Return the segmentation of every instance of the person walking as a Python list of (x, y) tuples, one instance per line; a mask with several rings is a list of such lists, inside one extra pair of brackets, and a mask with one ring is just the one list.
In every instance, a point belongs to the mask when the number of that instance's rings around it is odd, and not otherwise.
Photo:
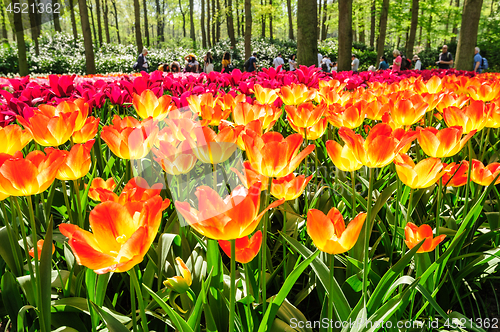
[(275, 69), (278, 69), (279, 66), (283, 66), (284, 65), (284, 61), (282, 57), (282, 55), (280, 52), (277, 57), (273, 60), (273, 64)]
[(482, 56), (480, 55), (480, 51), (479, 47), (475, 47), (474, 63), (474, 67), (473, 71), (478, 74), (482, 72), (482, 66), (481, 68), (482, 60)]
[(226, 51), (223, 56), (223, 58), (221, 62), (223, 71), (224, 72), (226, 73), (232, 71), (231, 58), (230, 53)]
[(324, 56), (322, 62), (322, 70), (325, 72), (330, 72), (332, 63), (329, 57), (328, 56)]
[(247, 72), (253, 72), (257, 70), (257, 57), (256, 59), (257, 54), (255, 51), (252, 56), (248, 59), (246, 63), (245, 68)]
[(143, 71), (148, 72), (148, 62), (146, 57), (148, 53), (148, 50), (145, 48), (143, 48), (143, 50), (141, 54), (138, 57), (136, 64), (134, 65), (134, 69), (138, 70), (139, 72)]
[(205, 55), (204, 60), (204, 72), (208, 74), (214, 70), (213, 58), (211, 53), (210, 51)]
[(354, 53), (353, 55), (352, 53), (352, 60), (351, 67), (352, 71), (356, 73), (358, 72), (359, 64), (359, 60)]
[(321, 68), (322, 61), (323, 57), (321, 53), (318, 52), (318, 67)]
[(295, 71), (297, 68), (296, 54), (293, 54), (290, 58), (288, 62), (289, 62), (290, 71)]
[(385, 70), (389, 68), (389, 66), (385, 57), (386, 56), (382, 56), (379, 60), (379, 63), (378, 70)]
[(453, 58), (450, 52), (448, 52), (448, 48), (447, 45), (443, 45), (442, 50), (442, 51), (439, 56), (439, 60), (435, 63), (437, 64), (439, 69), (450, 69), (453, 64)]
[(400, 54), (399, 50), (395, 49), (393, 52), (393, 57), (396, 59), (394, 59), (392, 67), (391, 66), (392, 71), (399, 71), (401, 70), (402, 58)]
[(419, 57), (417, 56), (419, 55), (414, 55), (412, 61), (416, 63), (415, 64), (414, 69), (417, 70), (421, 70), (422, 68), (422, 64)]

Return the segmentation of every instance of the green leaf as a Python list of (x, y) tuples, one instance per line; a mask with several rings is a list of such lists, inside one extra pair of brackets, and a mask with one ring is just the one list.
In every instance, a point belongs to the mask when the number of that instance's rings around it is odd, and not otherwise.
[(40, 323), (42, 326), (42, 330), (49, 331), (51, 330), (51, 293), (52, 289), (51, 285), (52, 281), (52, 247), (53, 243), (52, 238), (53, 224), (53, 220), (52, 216), (49, 220), (40, 258), (40, 281), (39, 288), (40, 286), (41, 297), (39, 305)]
[[(11, 225), (0, 228), (0, 256), (6, 263), (9, 268), (16, 276), (20, 276), (21, 274), (12, 249), (12, 245), (10, 243), (8, 231)], [(22, 255), (20, 246), (16, 239), (12, 239), (13, 241), (14, 250), (16, 250), (17, 255), (18, 259), (22, 259)], [(14, 236), (13, 232), (10, 233)], [(12, 229), (9, 230), (12, 231)]]
[(107, 327), (110, 332), (130, 332), (123, 324), (110, 314), (106, 311), (101, 308), (94, 303), (90, 302), (92, 307), (99, 315), (105, 323)]
[(160, 235), (157, 248), (157, 253), (158, 259), (157, 266), (159, 270), (158, 275), (158, 283), (161, 288), (163, 274), (165, 266), (167, 260), (167, 256), (170, 252), (170, 249), (173, 243), (180, 247), (181, 243), (181, 239), (179, 235), (175, 234), (170, 234), (164, 233)]
[(2, 276), (0, 288), (1, 288), (1, 297), (8, 315), (13, 325), (13, 330), (17, 330), (17, 316), (19, 312), (23, 305), (22, 299), (20, 293), (19, 287), (15, 278), (13, 274), (9, 271), (5, 271), (5, 274)]
[(190, 327), (191, 327), (194, 331), (198, 325), (199, 327), (199, 323), (202, 310), (201, 311), (202, 304), (206, 302), (206, 298), (210, 285), (211, 277), (211, 271), (210, 273), (207, 277), (206, 280), (202, 281), (202, 289), (200, 293), (197, 298), (195, 305), (192, 310), (189, 316), (188, 322), (187, 322)]

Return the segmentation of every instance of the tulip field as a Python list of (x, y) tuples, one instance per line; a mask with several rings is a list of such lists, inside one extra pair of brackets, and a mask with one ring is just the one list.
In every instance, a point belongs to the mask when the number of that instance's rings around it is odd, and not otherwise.
[(500, 328), (500, 154), (500, 75), (445, 70), (392, 72), (324, 73), (315, 68), (302, 66), (294, 72), (265, 69), (258, 73), (169, 74), (156, 71), (150, 74), (0, 78), (0, 307), (2, 331), (134, 331), (242, 331), (493, 331)]

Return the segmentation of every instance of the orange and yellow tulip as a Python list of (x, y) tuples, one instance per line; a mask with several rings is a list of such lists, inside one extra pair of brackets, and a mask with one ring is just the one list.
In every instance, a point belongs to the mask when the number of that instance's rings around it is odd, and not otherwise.
[(454, 163), (448, 164), (444, 164), (445, 168), (444, 167), (445, 173), (441, 180), (443, 185), (447, 186), (458, 187), (465, 185), (467, 182), (467, 177), (469, 165), (468, 161), (463, 161), (458, 164)]
[(407, 246), (410, 250), (423, 240), (425, 239), (424, 243), (420, 247), (416, 253), (423, 253), (432, 251), (445, 239), (446, 235), (440, 235), (434, 238), (432, 229), (428, 224), (424, 224), (419, 227), (409, 221), (405, 227), (405, 242)]
[(141, 122), (131, 117), (125, 117), (123, 120), (116, 114), (113, 119), (113, 125), (103, 127), (101, 137), (107, 144), (111, 151), (117, 156), (122, 159), (140, 159), (145, 157), (150, 151), (157, 138), (158, 132), (158, 128), (155, 121), (151, 118), (146, 119)]
[[(483, 186), (489, 186), (495, 179), (500, 173), (500, 163), (492, 163), (485, 167), (483, 163), (479, 160), (473, 159), (472, 161), (471, 174), (470, 178), (473, 182)], [(500, 177), (495, 181), (495, 185), (500, 183)]]
[(264, 105), (268, 104), (269, 105), (275, 102), (275, 100), (279, 97), (275, 90), (269, 88), (265, 88), (258, 84), (255, 84), (253, 90), (256, 99), (259, 104)]
[(398, 127), (410, 126), (422, 119), (426, 112), (429, 106), (419, 95), (415, 95), (409, 99), (405, 99), (397, 101), (392, 109), (390, 113), (392, 119)]
[(274, 202), (260, 212), (260, 191), (261, 185), (258, 181), (248, 189), (242, 186), (237, 186), (232, 193), (223, 199), (219, 195), (216, 191), (209, 187), (205, 186), (201, 186), (196, 189), (196, 195), (198, 199), (198, 210), (190, 206), (189, 202), (175, 202), (176, 209), (186, 220), (189, 225), (202, 235), (215, 240), (231, 240), (240, 238), (250, 235), (258, 225), (262, 217), (266, 211), (283, 203), (283, 199)]
[[(45, 240), (41, 239), (37, 241), (37, 255), (39, 260), (41, 257), (42, 250), (44, 242), (44, 241)], [(34, 248), (31, 248), (29, 251), (30, 258), (31, 256), (33, 259), (35, 255)], [(52, 245), (52, 253), (53, 255), (55, 251), (55, 247), (53, 243)]]
[(69, 238), (68, 242), (73, 251), (77, 262), (93, 270), (98, 274), (103, 274), (109, 272), (126, 272), (142, 261), (154, 240), (157, 234), (162, 218), (162, 211), (166, 209), (170, 203), (168, 199), (164, 201), (158, 195), (144, 202), (125, 203), (125, 206), (115, 202), (105, 202), (98, 205), (90, 212), (89, 221), (93, 233), (84, 230), (73, 224), (61, 224), (59, 228), (62, 234)]
[[(261, 135), (263, 134), (262, 122), (258, 119), (251, 122), (244, 126), (237, 126), (235, 127), (235, 131), (237, 134), (237, 142), (238, 148), (242, 150), (243, 151), (245, 151), (245, 146), (242, 137), (246, 132), (246, 130), (251, 130)], [(219, 130), (223, 128), (222, 123), (220, 127), (219, 125)]]
[(319, 122), (328, 109), (326, 103), (315, 105), (310, 102), (306, 103), (301, 103), (298, 107), (289, 105), (285, 106), (285, 110), (287, 114), (288, 119), (295, 126), (301, 128), (306, 128), (314, 126), (318, 122)]
[(366, 218), (366, 213), (359, 213), (345, 228), (345, 222), (343, 217), (338, 209), (334, 207), (325, 215), (321, 210), (312, 209), (308, 211), (307, 220), (307, 232), (318, 249), (329, 254), (341, 254), (351, 249), (356, 242), (360, 234), (364, 222)]
[(47, 151), (47, 155), (41, 151), (36, 150), (30, 153), (24, 158), (21, 152), (17, 152), (12, 156), (4, 154), (0, 155), (0, 192), (12, 196), (28, 196), (38, 194), (46, 190), (54, 181), (60, 166), (64, 161), (64, 154), (61, 150)]
[(290, 86), (286, 85), (281, 87), (280, 92), (280, 97), (285, 105), (293, 105), (297, 106), (309, 100), (315, 100), (317, 92), (315, 89), (309, 89), (306, 85), (302, 84), (298, 84), (292, 83)]
[(184, 130), (184, 135), (187, 139), (191, 147), (194, 154), (201, 162), (215, 164), (222, 163), (231, 157), (237, 148), (237, 134), (234, 128), (228, 126), (221, 130), (216, 134), (213, 130), (205, 126), (203, 127), (198, 127), (194, 129), (197, 139), (196, 143)]
[(126, 203), (133, 202), (143, 202), (148, 200), (151, 198), (159, 195), (163, 187), (163, 183), (156, 183), (151, 186), (149, 186), (148, 182), (143, 177), (134, 177), (126, 184), (119, 196), (110, 190), (96, 189), (98, 193), (100, 198), (103, 202), (107, 201), (111, 201), (116, 202), (122, 205), (126, 205)]
[(40, 112), (50, 117), (56, 117), (65, 114), (69, 114), (74, 113), (78, 114), (75, 121), (75, 126), (74, 130), (77, 131), (81, 129), (84, 125), (89, 114), (90, 108), (88, 104), (82, 99), (77, 99), (73, 101), (64, 101), (60, 103), (56, 106), (48, 105), (40, 105), (38, 108)]
[(303, 140), (300, 134), (293, 134), (284, 139), (280, 133), (274, 132), (268, 132), (261, 136), (251, 130), (247, 130), (245, 134), (243, 134), (242, 138), (246, 148), (247, 157), (251, 164), (252, 168), (261, 174), (270, 177), (283, 177), (288, 175), (296, 169), (304, 158), (314, 150), (315, 146), (311, 145), (307, 146), (304, 150), (299, 153), (299, 149)]
[(294, 125), (291, 121), (289, 123), (290, 127), (296, 132), (300, 134), (303, 138), (308, 140), (309, 141), (313, 141), (323, 136), (326, 131), (328, 125), (328, 121), (327, 118), (322, 118), (314, 125), (310, 127), (304, 128), (298, 127)]
[(72, 136), (72, 139), (73, 143), (78, 144), (86, 143), (87, 142), (95, 137), (98, 131), (99, 123), (99, 118), (92, 117), (88, 117), (83, 127), (79, 130), (74, 132)]
[(296, 176), (292, 173), (284, 177), (272, 180), (271, 189), (271, 193), (275, 198), (280, 199), (284, 198), (286, 201), (293, 200), (300, 196), (312, 178), (312, 175), (306, 178), (305, 175)]
[(488, 121), (489, 117), (488, 109), (485, 108), (484, 102), (480, 101), (472, 101), (470, 105), (461, 110), (454, 106), (446, 108), (443, 112), (443, 116), (444, 120), (448, 127), (459, 126), (463, 128), (463, 132), (466, 134), (474, 130), (479, 131), (483, 129)]
[(153, 148), (154, 159), (161, 164), (162, 168), (167, 174), (174, 175), (185, 174), (190, 172), (196, 164), (197, 159), (187, 141), (182, 142), (177, 146), (168, 142), (160, 141), (160, 145), (159, 149)]
[(486, 106), (488, 110), (487, 112), (489, 115), (487, 122), (485, 126), (485, 127), (490, 128), (499, 128), (500, 126), (500, 101), (498, 101), (494, 103), (493, 102), (487, 105)]
[(146, 89), (140, 95), (133, 93), (132, 97), (132, 102), (135, 108), (137, 113), (142, 119), (146, 119), (151, 117), (155, 120), (160, 121), (166, 118), (169, 112), (173, 109), (177, 108), (173, 102), (171, 96), (164, 95), (158, 98), (152, 90)]
[(101, 178), (97, 177), (92, 180), (88, 195), (92, 200), (99, 201), (101, 200), (99, 194), (99, 190), (101, 190), (105, 192), (113, 193), (115, 188), (116, 188), (116, 184), (114, 178), (110, 178), (106, 181)]
[(12, 124), (5, 127), (0, 127), (0, 142), (3, 142), (0, 146), (0, 153), (12, 155), (16, 152), (21, 151), (32, 139), (32, 135), (28, 130), (24, 130), (16, 124)]
[(330, 106), (327, 118), (330, 124), (337, 128), (344, 127), (351, 129), (355, 129), (362, 125), (364, 120), (366, 116), (363, 105), (361, 103), (357, 103), (344, 108), (337, 104)]
[(261, 190), (267, 190), (269, 178), (260, 174), (252, 168), (250, 162), (246, 161), (243, 164), (244, 170), (244, 174), (242, 174), (235, 168), (231, 168), (232, 171), (236, 173), (240, 180), (246, 188), (250, 188), (254, 183), (261, 182)]
[(330, 140), (326, 142), (326, 147), (328, 155), (336, 167), (341, 170), (347, 172), (351, 172), (360, 169), (363, 165), (355, 156), (353, 150), (345, 143), (343, 147), (335, 141)]
[(399, 178), (404, 184), (413, 189), (427, 188), (433, 185), (445, 174), (444, 167), (439, 158), (429, 158), (421, 160), (418, 164), (415, 164), (409, 156), (405, 154), (400, 154), (395, 158), (394, 162), (396, 165), (396, 170)]
[(454, 156), (463, 148), (466, 143), (476, 132), (474, 129), (462, 138), (463, 127), (458, 126), (454, 126), (452, 127), (446, 128), (439, 130), (433, 127), (421, 128), (417, 128), (418, 137), (418, 141), (423, 151), (428, 155), (435, 158), (441, 158)]
[(466, 89), (470, 95), (472, 99), (487, 102), (491, 101), (497, 98), (500, 93), (500, 84), (497, 82), (490, 84), (484, 83), (478, 87), (474, 86), (470, 86)]
[[(259, 229), (254, 235), (249, 238), (246, 236), (235, 240), (235, 260), (240, 263), (245, 264), (251, 262), (257, 255), (260, 249), (262, 242), (262, 233)], [(227, 256), (231, 258), (231, 245), (230, 241), (223, 240), (219, 240), (218, 242), (220, 246)]]
[[(95, 141), (91, 140), (86, 143), (74, 145), (69, 152), (67, 151), (62, 151), (64, 155), (64, 162), (60, 166), (57, 173), (56, 178), (60, 180), (66, 181), (71, 180), (75, 180), (79, 179), (83, 177), (89, 172), (91, 165), (91, 160), (90, 153), (93, 145)], [(46, 152), (47, 151), (55, 150), (52, 148), (46, 148)]]
[(380, 123), (372, 127), (365, 141), (362, 136), (354, 133), (351, 129), (343, 127), (339, 129), (339, 135), (353, 152), (355, 158), (364, 165), (372, 168), (383, 167), (391, 163), (396, 157), (416, 136), (415, 132), (406, 132), (401, 139), (396, 138), (391, 127), (386, 124)]
[(181, 258), (177, 257), (175, 260), (181, 274), (181, 276), (176, 276), (169, 278), (162, 283), (170, 289), (180, 294), (184, 293), (188, 290), (192, 283), (192, 276), (190, 271), (187, 267), (184, 262)]

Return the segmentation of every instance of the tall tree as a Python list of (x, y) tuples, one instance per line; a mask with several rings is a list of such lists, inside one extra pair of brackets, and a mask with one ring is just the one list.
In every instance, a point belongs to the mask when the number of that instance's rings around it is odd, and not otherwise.
[(100, 0), (95, 0), (96, 6), (96, 16), (98, 32), (98, 37), (99, 45), (102, 45), (103, 41), (102, 31), (101, 18), (101, 7)]
[(359, 9), (361, 14), (359, 18), (358, 19), (358, 23), (359, 39), (359, 43), (364, 44), (365, 44), (365, 23), (363, 9), (362, 7)]
[(90, 0), (88, 8), (90, 12), (91, 25), (93, 33), (93, 39), (97, 44), (97, 41), (96, 26), (94, 19), (93, 10), (92, 0)]
[(293, 21), (292, 9), (291, 0), (287, 0), (287, 5), (288, 21), (288, 25), (289, 27), (288, 32), (289, 32), (288, 36), (290, 40), (294, 40)]
[(413, 51), (416, 35), (418, 23), (419, 0), (412, 0), (411, 17), (411, 22), (409, 35), (408, 40), (406, 47), (406, 55), (408, 59), (412, 58), (413, 56)]
[(103, 0), (104, 10), (103, 12), (104, 16), (103, 16), (105, 32), (106, 39), (106, 43), (110, 43), (109, 21), (109, 13), (108, 0)]
[(248, 59), (250, 56), (252, 51), (251, 46), (252, 24), (251, 2), (251, 0), (244, 0), (245, 18), (245, 59)]
[(139, 0), (134, 0), (134, 8), (135, 28), (136, 41), (138, 52), (139, 55), (143, 50), (143, 44), (141, 31), (140, 16), (140, 9)]
[(371, 0), (370, 21), (371, 19), (370, 34), (370, 47), (374, 47), (375, 37), (376, 17), (376, 0)]
[[(29, 74), (28, 62), (27, 61), (26, 47), (24, 37), (24, 32), (22, 20), (22, 16), (21, 11), (15, 12), (14, 10), (14, 28), (16, 32), (18, 52), (18, 62), (19, 72), (20, 76), (25, 76)], [(19, 5), (19, 0), (12, 0), (13, 8), (17, 8), (16, 4)], [(3, 11), (3, 6), (2, 9)]]
[(273, 11), (272, 4), (273, 6), (272, 0), (269, 0), (270, 9), (269, 18), (269, 26), (270, 38), (273, 39)]
[(192, 39), (193, 43), (193, 47), (196, 48), (195, 28), (194, 21), (194, 0), (189, 0), (190, 14), (190, 38)]
[(0, 41), (8, 41), (7, 29), (6, 24), (6, 20), (4, 8), (3, 0), (0, 0), (0, 6), (1, 24), (1, 39)]
[(220, 4), (220, 0), (217, 0), (217, 7), (216, 26), (216, 41), (218, 42), (220, 41), (221, 31), (221, 13), (222, 13)]
[(233, 7), (232, 0), (227, 0), (226, 17), (228, 35), (230, 40), (231, 45), (233, 48), (233, 50), (236, 50), (236, 41), (234, 28), (233, 15)]
[(117, 36), (118, 44), (121, 44), (121, 41), (119, 31), (118, 17), (117, 13), (116, 0), (111, 0), (114, 9), (115, 25)]
[[(39, 40), (38, 40), (40, 33), (40, 26), (38, 23), (37, 13), (34, 11), (29, 10), (29, 16), (31, 32), (31, 37), (35, 44), (35, 54), (39, 56)], [(28, 2), (29, 8), (34, 8), (32, 7), (37, 5), (36, 4), (33, 0), (29, 0)], [(16, 34), (17, 36), (17, 32), (16, 30)], [(24, 39), (24, 34), (23, 37)]]
[(241, 37), (241, 32), (240, 19), (239, 4), (239, 0), (235, 0), (236, 13), (237, 27), (237, 31), (238, 37)]
[(163, 19), (163, 14), (161, 9), (160, 0), (155, 0), (156, 13), (157, 29), (158, 42), (157, 44), (158, 46), (160, 42), (162, 42), (161, 38), (163, 37), (162, 31)]
[(143, 0), (143, 4), (144, 22), (144, 28), (146, 41), (146, 45), (148, 48), (150, 44), (149, 27), (148, 20), (147, 5), (146, 0)]
[(186, 35), (186, 24), (185, 13), (182, 8), (181, 0), (179, 0), (179, 6), (180, 10), (183, 20), (183, 36), (185, 39)]
[(327, 10), (328, 0), (324, 0), (323, 3), (323, 12), (322, 16), (321, 33), (321, 40), (325, 40), (327, 37), (327, 24), (326, 26), (327, 18)]
[(456, 69), (461, 70), (472, 70), (472, 60), (474, 56), (474, 49), (476, 45), (480, 17), (483, 0), (465, 0), (462, 14), (462, 18), (456, 57)]
[(217, 37), (216, 32), (216, 19), (217, 15), (216, 10), (216, 4), (215, 0), (212, 0), (212, 5), (211, 3), (212, 9), (212, 46), (215, 46), (216, 42), (217, 42), (216, 37)]
[(213, 45), (211, 42), (211, 12), (210, 1), (212, 0), (206, 0), (206, 7), (207, 21), (206, 25), (207, 29), (206, 28), (207, 38), (207, 47), (209, 47), (209, 48)]
[[(266, 33), (266, 24), (264, 11), (262, 11), (261, 18), (261, 36), (264, 37), (265, 37)], [(260, 1), (261, 5), (262, 10), (264, 7), (264, 0), (262, 0)]]
[(86, 73), (90, 75), (96, 73), (95, 64), (94, 51), (93, 47), (91, 30), (90, 25), (87, 6), (86, 0), (79, 0), (79, 6), (80, 18), (82, 26), (82, 31), (84, 42), (85, 53), (86, 61)]
[(61, 7), (58, 2), (58, 0), (52, 0), (52, 6), (53, 10), (52, 11), (54, 24), (54, 28), (56, 32), (62, 32), (59, 16), (59, 14)]
[[(456, 17), (455, 17), (453, 26), (452, 31), (452, 33), (455, 35), (451, 38), (451, 42), (455, 43), (457, 39), (458, 30), (457, 21)], [(456, 0), (455, 3), (455, 5), (458, 9), (460, 6), (460, 0)], [(500, 6), (499, 7), (500, 9)]]
[(384, 53), (385, 41), (386, 37), (387, 23), (389, 8), (389, 0), (383, 0), (380, 16), (379, 27), (379, 34), (377, 42), (377, 59), (379, 59)]
[(78, 33), (77, 29), (75, 13), (74, 6), (74, 1), (76, 0), (68, 0), (69, 2), (70, 12), (70, 16), (72, 28), (73, 35), (75, 43), (75, 46), (78, 40)]
[(297, 0), (297, 58), (299, 64), (308, 66), (317, 65), (318, 58), (317, 39), (318, 34), (317, 31), (318, 27), (317, 2), (309, 0)]
[(338, 71), (346, 71), (351, 70), (352, 37), (352, 0), (339, 0), (339, 12), (338, 29), (339, 33), (338, 56)]
[(202, 46), (203, 48), (207, 48), (206, 32), (205, 27), (205, 0), (201, 0), (201, 24), (202, 42)]

